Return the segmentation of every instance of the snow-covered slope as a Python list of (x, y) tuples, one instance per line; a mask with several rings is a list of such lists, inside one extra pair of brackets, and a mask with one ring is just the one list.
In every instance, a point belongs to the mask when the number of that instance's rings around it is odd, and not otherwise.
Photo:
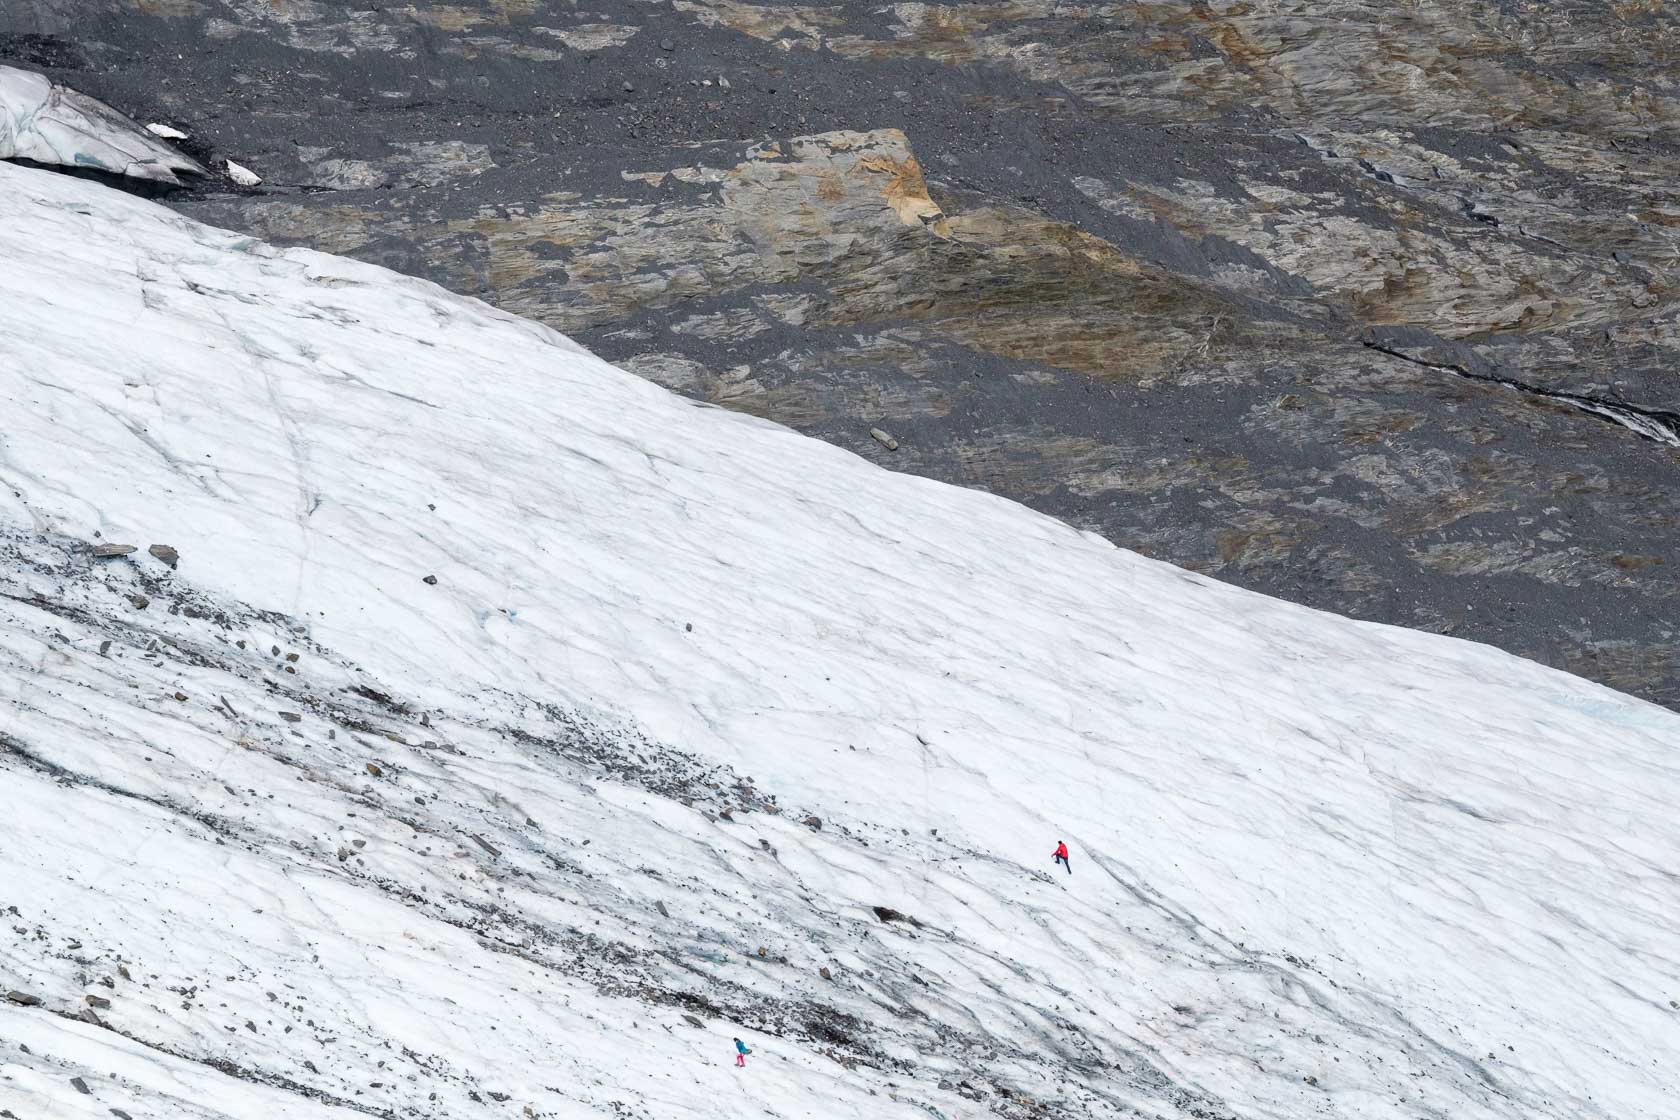
[[(0, 985), (25, 1003), (0, 1004), (0, 1115), (39, 1117), (752, 1117), (1451, 1117), (1456, 1120), (1670, 1117), (1680, 1085), (1680, 717), (1481, 646), (1342, 620), (1244, 593), (1134, 555), (1000, 500), (893, 473), (771, 425), (690, 403), (606, 366), (553, 332), (379, 269), (213, 231), (97, 185), (0, 165)], [(1074, 849), (1071, 877), (1048, 864), (1058, 838)], [(754, 1047), (746, 1069), (732, 1069), (731, 1036)], [(96, 559), (94, 545), (138, 545), (139, 552)]]

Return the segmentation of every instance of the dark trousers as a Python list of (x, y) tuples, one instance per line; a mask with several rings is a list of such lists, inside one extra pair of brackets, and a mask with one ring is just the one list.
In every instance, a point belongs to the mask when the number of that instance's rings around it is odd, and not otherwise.
[(1068, 858), (1060, 855), (1055, 855), (1054, 861), (1063, 865), (1069, 875), (1071, 875), (1071, 865)]

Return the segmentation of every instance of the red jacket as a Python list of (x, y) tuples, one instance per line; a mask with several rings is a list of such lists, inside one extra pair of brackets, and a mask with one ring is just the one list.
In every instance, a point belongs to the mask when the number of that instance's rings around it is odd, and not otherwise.
[(1068, 858), (1069, 853), (1067, 847), (1064, 842), (1059, 842), (1056, 850), (1054, 856), (1064, 859)]

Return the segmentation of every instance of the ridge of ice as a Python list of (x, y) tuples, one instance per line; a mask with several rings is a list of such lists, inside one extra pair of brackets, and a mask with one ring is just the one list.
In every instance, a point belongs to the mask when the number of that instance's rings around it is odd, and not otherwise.
[(39, 163), (91, 169), (142, 179), (179, 185), (178, 173), (205, 174), (204, 169), (194, 160), (148, 136), (139, 125), (102, 102), (51, 81), (43, 75), (0, 64), (0, 159), (28, 159)]

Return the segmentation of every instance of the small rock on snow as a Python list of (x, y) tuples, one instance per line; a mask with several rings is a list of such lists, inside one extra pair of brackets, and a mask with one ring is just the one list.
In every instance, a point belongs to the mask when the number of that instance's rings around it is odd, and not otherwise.
[(41, 1006), (43, 1002), (41, 998), (32, 994), (16, 991), (8, 991), (5, 997), (8, 1002), (23, 1006)]
[(93, 547), (92, 552), (93, 557), (100, 559), (115, 558), (129, 555), (137, 550), (134, 545), (115, 543), (103, 543)]
[(378, 777), (382, 776), (383, 772), (382, 768), (377, 764), (369, 761), (366, 765), (366, 770), (371, 776)]
[(148, 550), (150, 555), (166, 564), (173, 570), (177, 567), (179, 556), (177, 549), (165, 544), (152, 544)]
[(429, 585), (435, 586), (438, 582), (436, 575), (428, 575), (423, 578), (423, 582)]
[(90, 1095), (91, 1091), (88, 1087), (83, 1079), (79, 1077), (75, 1077), (70, 1080), (70, 1084), (79, 1092), (86, 1095)]
[(86, 1002), (92, 1007), (98, 1009), (109, 1009), (112, 1005), (108, 999), (92, 994), (88, 994), (85, 998)]
[(301, 722), (302, 716), (298, 713), (286, 711), (277, 712), (283, 720), (294, 723)]

